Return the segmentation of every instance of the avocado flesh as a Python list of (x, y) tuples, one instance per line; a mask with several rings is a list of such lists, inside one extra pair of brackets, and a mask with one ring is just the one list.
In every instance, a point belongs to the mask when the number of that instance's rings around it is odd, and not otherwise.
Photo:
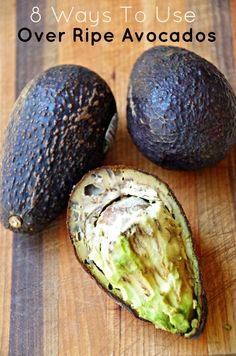
[(175, 333), (187, 334), (198, 324), (197, 315), (198, 303), (195, 298), (194, 289), (193, 273), (186, 255), (181, 229), (173, 215), (160, 199), (156, 199), (150, 202), (138, 197), (131, 196), (122, 198), (106, 207), (97, 220), (96, 226), (86, 233), (87, 239), (86, 243), (89, 251), (88, 259), (94, 263), (104, 274), (112, 289), (119, 290), (123, 301), (135, 310), (140, 317), (151, 322), (158, 328)]

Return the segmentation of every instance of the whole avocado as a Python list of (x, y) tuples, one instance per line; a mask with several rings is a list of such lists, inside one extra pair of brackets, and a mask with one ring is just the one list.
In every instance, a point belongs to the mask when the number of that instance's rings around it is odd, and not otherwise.
[(5, 135), (0, 182), (0, 218), (5, 227), (17, 232), (35, 233), (41, 230), (61, 212), (67, 204), (69, 194), (73, 186), (83, 175), (87, 171), (99, 165), (104, 157), (108, 142), (116, 129), (116, 104), (112, 92), (104, 80), (94, 72), (84, 67), (75, 65), (61, 65), (49, 69), (38, 76), (28, 83), (21, 93), (13, 109)]
[(171, 46), (157, 46), (146, 51), (139, 57), (133, 68), (129, 83), (127, 113), (127, 124), (129, 132), (134, 142), (142, 153), (153, 162), (165, 168), (191, 170), (206, 167), (214, 164), (223, 159), (226, 153), (235, 140), (236, 136), (236, 98), (230, 85), (221, 72), (211, 63), (196, 54), (185, 49)]

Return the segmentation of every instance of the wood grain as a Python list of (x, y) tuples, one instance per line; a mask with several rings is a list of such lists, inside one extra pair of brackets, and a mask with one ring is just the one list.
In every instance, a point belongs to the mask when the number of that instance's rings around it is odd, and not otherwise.
[[(0, 147), (2, 146), (4, 129), (7, 124), (8, 116), (15, 99), (15, 7), (13, 2), (8, 2), (1, 10), (1, 15), (4, 19), (4, 22), (0, 20), (0, 31), (1, 35), (0, 46), (0, 109), (1, 116), (0, 135)], [(0, 355), (7, 355), (9, 348), (10, 320), (11, 290), (12, 255), (12, 234), (0, 227), (0, 274)]]
[[(132, 165), (157, 174), (169, 184), (182, 204), (190, 221), (201, 260), (204, 282), (209, 302), (209, 316), (205, 332), (198, 340), (187, 340), (156, 330), (152, 325), (139, 321), (107, 297), (81, 269), (75, 258), (66, 230), (64, 213), (48, 227), (42, 235), (32, 237), (13, 235), (0, 227), (1, 236), (0, 245), (0, 355), (31, 355), (130, 356), (236, 355), (236, 153), (236, 147), (232, 148), (224, 161), (214, 167), (195, 172), (172, 172), (157, 167), (142, 156), (131, 141), (126, 128), (126, 99), (128, 78), (134, 62), (142, 51), (154, 45), (145, 41), (141, 43), (100, 43), (93, 47), (86, 43), (73, 43), (69, 40), (59, 43), (42, 42), (38, 44), (32, 42), (24, 44), (16, 39), (16, 29), (30, 24), (31, 4), (27, 0), (9, 1), (1, 7), (0, 37), (0, 144), (3, 139), (3, 134), (15, 97), (29, 79), (41, 70), (60, 63), (75, 63), (90, 67), (102, 76), (109, 84), (116, 98), (120, 121), (116, 140), (106, 158), (105, 163)], [(198, 17), (192, 26), (195, 31), (216, 31), (217, 41), (213, 43), (206, 42), (180, 43), (179, 45), (193, 50), (216, 64), (224, 73), (236, 91), (236, 71), (235, 67), (236, 45), (236, 0), (177, 0), (169, 2), (171, 9), (181, 11), (194, 10)], [(33, 26), (34, 30), (71, 32), (72, 27), (87, 28), (86, 23), (80, 26), (73, 20), (58, 25), (49, 12), (51, 6), (69, 13), (72, 6), (79, 10), (100, 11), (110, 10), (113, 15), (112, 25), (102, 23), (95, 29), (102, 32), (112, 30), (116, 38), (120, 38), (126, 26), (119, 7), (128, 3), (108, 0), (96, 1), (89, 0), (76, 3), (71, 0), (41, 0), (37, 2), (44, 20)], [(142, 25), (132, 20), (127, 26), (136, 31), (185, 31), (189, 27), (183, 21), (177, 25), (171, 21), (161, 25), (154, 19), (154, 7), (158, 5), (161, 16), (165, 16), (167, 4), (161, 1), (130, 0), (134, 10), (142, 10), (149, 14), (149, 20)], [(225, 327), (228, 323), (233, 328), (229, 331)]]

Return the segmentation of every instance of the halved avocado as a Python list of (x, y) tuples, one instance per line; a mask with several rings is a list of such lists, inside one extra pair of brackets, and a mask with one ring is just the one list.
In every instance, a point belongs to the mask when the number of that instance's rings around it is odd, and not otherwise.
[(115, 166), (99, 168), (88, 173), (83, 178), (74, 188), (69, 202), (67, 222), (69, 231), (78, 259), (87, 272), (91, 274), (102, 288), (121, 305), (126, 307), (138, 317), (152, 323), (158, 328), (187, 337), (191, 337), (200, 335), (206, 323), (207, 311), (207, 303), (203, 286), (197, 258), (194, 249), (191, 232), (187, 219), (180, 205), (169, 187), (158, 178), (150, 174), (126, 167)]

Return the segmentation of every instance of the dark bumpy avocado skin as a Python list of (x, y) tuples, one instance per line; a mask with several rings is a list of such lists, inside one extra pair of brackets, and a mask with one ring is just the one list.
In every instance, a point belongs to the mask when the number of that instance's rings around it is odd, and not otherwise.
[[(0, 217), (5, 227), (20, 232), (34, 233), (41, 230), (60, 213), (67, 203), (68, 197), (72, 187), (86, 171), (100, 164), (104, 156), (104, 139), (106, 131), (112, 118), (116, 112), (116, 105), (113, 95), (105, 81), (95, 73), (83, 67), (74, 65), (62, 65), (47, 70), (29, 83), (21, 93), (15, 105), (6, 131), (0, 182)], [(17, 216), (21, 222), (22, 227), (16, 228), (9, 225), (10, 216)]]
[(127, 112), (127, 122), (129, 132), (135, 143), (142, 153), (155, 163), (163, 167), (173, 169), (196, 169), (212, 165), (224, 158), (227, 151), (235, 140), (236, 134), (236, 98), (230, 85), (225, 78), (214, 65), (194, 53), (184, 49), (170, 46), (166, 47), (160, 46), (151, 49), (143, 53), (134, 66), (130, 79)]

